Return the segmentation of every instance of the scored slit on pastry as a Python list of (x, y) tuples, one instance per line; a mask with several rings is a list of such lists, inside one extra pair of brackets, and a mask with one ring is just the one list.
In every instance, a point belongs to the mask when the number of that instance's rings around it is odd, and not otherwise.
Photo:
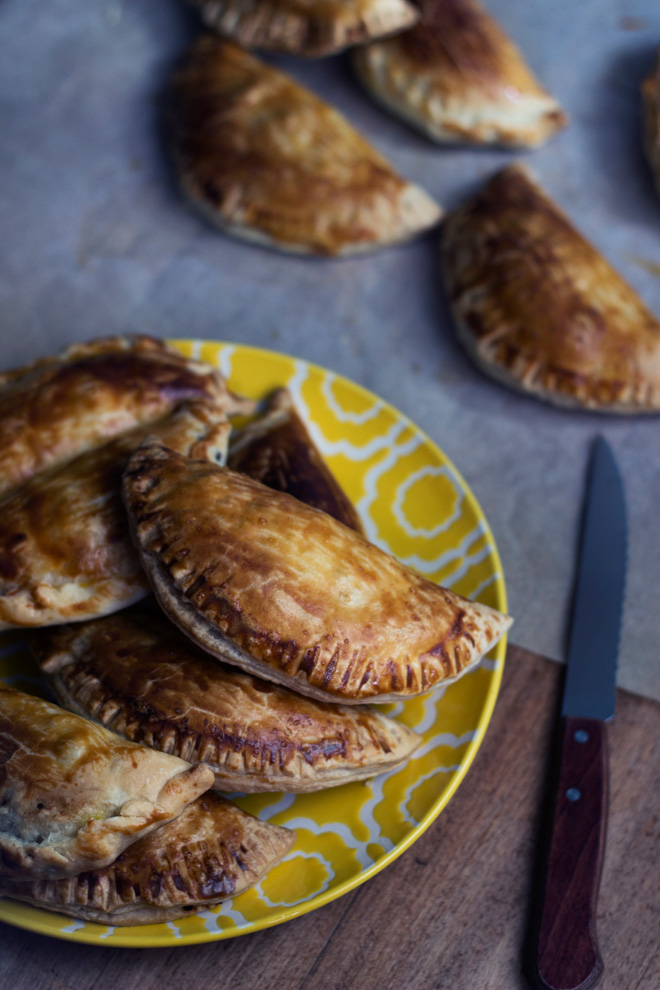
[(203, 399), (231, 404), (224, 377), (211, 365), (185, 357), (162, 342), (145, 336), (125, 336), (101, 339), (71, 346), (61, 354), (0, 374), (0, 495), (44, 470), (83, 454), (119, 435), (161, 419), (184, 401)]
[(512, 620), (487, 606), (474, 603), (428, 581), (328, 515), (231, 470), (174, 454), (155, 438), (146, 441), (131, 458), (124, 475), (123, 492), (134, 541), (159, 602), (171, 619), (206, 651), (257, 676), (275, 681), (314, 698), (351, 704), (397, 700), (423, 693), (439, 683), (449, 683), (474, 665), (503, 635)]
[(142, 426), (66, 463), (42, 472), (0, 498), (0, 630), (18, 626), (39, 626), (88, 619), (121, 609), (146, 596), (149, 586), (131, 542), (120, 493), (122, 471), (129, 455), (147, 435), (156, 435), (176, 449), (216, 460), (224, 460), (230, 427), (225, 400), (215, 403), (198, 401), (184, 404), (158, 422)]
[(0, 893), (54, 911), (85, 920), (112, 925), (138, 925), (165, 922), (204, 910), (239, 895), (261, 880), (295, 843), (295, 833), (279, 826), (260, 821), (213, 792), (208, 792), (187, 806), (178, 817), (151, 834), (139, 839), (104, 868), (89, 870), (65, 879), (39, 879), (28, 882), (19, 878), (0, 877)]
[(358, 44), (408, 28), (418, 20), (419, 14), (414, 3), (404, 0), (189, 0), (198, 9), (207, 26), (245, 48), (256, 48), (284, 52), (297, 56), (320, 57), (336, 53), (352, 45)]
[(535, 147), (567, 124), (568, 119), (556, 99), (544, 90), (534, 76), (517, 48), (490, 14), (475, 0), (420, 0), (421, 18), (414, 27), (391, 38), (353, 50), (353, 63), (359, 78), (378, 102), (434, 140), (443, 143), (463, 142)]
[(276, 490), (285, 492), (305, 503), (326, 512), (356, 531), (363, 534), (363, 528), (358, 514), (320, 454), (295, 408), (291, 395), (287, 389), (281, 387), (271, 396), (265, 414), (249, 424), (235, 436), (231, 435), (227, 464), (232, 470), (240, 471)]
[(167, 117), (171, 150), (184, 192), (209, 219), (228, 233), (274, 248), (305, 254), (348, 255), (404, 241), (438, 224), (442, 210), (424, 190), (397, 175), (389, 163), (334, 109), (296, 81), (230, 43), (206, 35), (193, 46), (186, 60), (173, 77)]
[(481, 369), (505, 384), (556, 404), (604, 412), (633, 413), (657, 412), (660, 408), (660, 323), (628, 284), (577, 230), (523, 167), (514, 165), (496, 174), (477, 195), (449, 215), (443, 230), (443, 263), (445, 283), (459, 338)]
[(56, 629), (32, 641), (33, 650), (59, 701), (68, 709), (97, 720), (126, 738), (176, 755), (190, 762), (204, 761), (214, 772), (216, 789), (247, 792), (274, 791), (307, 792), (365, 779), (403, 764), (417, 747), (422, 738), (404, 725), (366, 706), (346, 706), (316, 701), (223, 664), (200, 649), (159, 614), (140, 607), (89, 623)]
[(0, 876), (20, 880), (43, 877), (60, 878), (108, 865), (129, 845), (180, 814), (185, 806), (213, 786), (213, 773), (203, 764), (193, 766), (177, 757), (152, 750), (123, 739), (99, 725), (49, 703), (0, 683), (0, 752), (2, 767), (0, 790)]

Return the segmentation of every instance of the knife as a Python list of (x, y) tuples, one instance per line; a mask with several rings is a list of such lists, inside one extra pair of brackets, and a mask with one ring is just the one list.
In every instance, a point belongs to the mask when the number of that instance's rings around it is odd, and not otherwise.
[(611, 450), (605, 440), (598, 437), (592, 450), (583, 515), (559, 731), (553, 814), (545, 864), (543, 888), (532, 943), (530, 974), (533, 986), (540, 990), (584, 990), (595, 986), (604, 971), (595, 931), (596, 905), (605, 840), (608, 788), (606, 722), (613, 717), (615, 706), (615, 678), (624, 591), (626, 556), (626, 522), (623, 483)]

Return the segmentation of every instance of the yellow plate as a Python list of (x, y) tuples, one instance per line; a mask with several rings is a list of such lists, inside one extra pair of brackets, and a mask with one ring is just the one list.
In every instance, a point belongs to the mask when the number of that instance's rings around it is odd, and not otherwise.
[[(33, 931), (77, 942), (136, 947), (182, 945), (227, 938), (263, 929), (312, 910), (348, 892), (387, 866), (417, 839), (445, 807), (465, 775), (481, 743), (495, 703), (503, 668), (506, 642), (501, 641), (491, 655), (454, 684), (407, 702), (389, 706), (389, 711), (423, 736), (424, 742), (405, 767), (374, 778), (315, 793), (296, 795), (265, 794), (234, 797), (239, 804), (262, 819), (293, 828), (299, 837), (293, 850), (259, 885), (219, 907), (172, 923), (118, 928), (77, 920), (6, 899), (0, 900), (0, 920)], [(185, 354), (201, 358), (221, 368), (236, 392), (259, 399), (278, 386), (287, 385), (327, 462), (358, 509), (370, 539), (428, 577), (467, 596), (506, 612), (505, 586), (495, 542), (478, 503), (450, 461), (409, 419), (365, 389), (320, 367), (281, 354), (235, 344), (176, 341)], [(34, 677), (27, 676), (20, 634), (11, 633), (0, 639), (0, 676), (27, 690), (39, 689)]]

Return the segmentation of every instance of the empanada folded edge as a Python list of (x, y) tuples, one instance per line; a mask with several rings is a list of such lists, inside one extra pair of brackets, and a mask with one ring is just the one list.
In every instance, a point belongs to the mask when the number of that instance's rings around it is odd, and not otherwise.
[(0, 877), (0, 893), (45, 909), (87, 921), (116, 926), (153, 924), (181, 918), (215, 906), (228, 898), (237, 896), (261, 880), (293, 847), (297, 837), (291, 830), (258, 820), (218, 795), (210, 793), (195, 800), (174, 820), (155, 833), (140, 839), (104, 868), (94, 869), (63, 879), (41, 879), (30, 882)]
[(359, 5), (350, 3), (318, 5), (320, 10), (314, 13), (313, 4), (308, 5), (308, 13), (270, 0), (252, 0), (252, 4), (239, 0), (189, 0), (199, 10), (203, 20), (210, 29), (248, 49), (255, 48), (280, 52), (307, 58), (318, 58), (336, 54), (351, 46), (364, 43), (408, 28), (417, 22), (419, 14), (414, 5), (406, 0), (375, 0)]
[[(506, 632), (513, 620), (487, 605), (473, 602), (432, 583), (323, 512), (229, 470), (184, 459), (156, 441), (144, 443), (132, 457), (124, 474), (123, 493), (134, 541), (161, 608), (182, 631), (208, 653), (255, 676), (274, 681), (317, 700), (348, 704), (385, 703), (423, 694), (439, 683), (448, 684), (475, 666)], [(193, 528), (188, 526), (190, 500), (205, 505)], [(221, 514), (210, 510), (218, 498)], [(241, 520), (234, 530), (232, 520)]]

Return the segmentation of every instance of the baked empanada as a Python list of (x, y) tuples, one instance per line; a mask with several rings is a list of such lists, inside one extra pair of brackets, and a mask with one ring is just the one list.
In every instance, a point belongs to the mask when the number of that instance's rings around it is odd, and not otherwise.
[(142, 608), (126, 611), (93, 622), (56, 629), (32, 642), (33, 649), (57, 696), (67, 708), (97, 720), (129, 739), (175, 754), (190, 762), (204, 761), (215, 772), (215, 787), (223, 790), (248, 792), (267, 791), (307, 792), (366, 778), (404, 763), (421, 741), (420, 737), (405, 726), (370, 708), (322, 703), (217, 662), (179, 633), (162, 615), (153, 615)]
[(362, 82), (379, 102), (432, 139), (444, 143), (462, 142), (534, 147), (542, 143), (567, 123), (567, 118), (556, 99), (546, 92), (534, 77), (517, 48), (493, 18), (474, 0), (420, 0), (421, 18), (413, 28), (385, 41), (375, 42), (353, 52), (354, 66)]
[(148, 585), (129, 536), (128, 526), (120, 495), (121, 475), (129, 454), (151, 432), (175, 448), (202, 457), (224, 457), (229, 428), (222, 405), (198, 402), (184, 405), (160, 422), (139, 428), (60, 466), (44, 471), (0, 499), (0, 627), (48, 625), (91, 618), (123, 608), (148, 594)]
[(154, 437), (133, 453), (124, 475), (123, 491), (134, 539), (153, 588), (165, 612), (204, 650), (253, 674), (281, 683), (313, 698), (338, 702), (389, 701), (423, 693), (438, 683), (452, 681), (472, 665), (503, 635), (511, 620), (487, 606), (470, 602), (424, 579), (327, 514), (231, 470), (172, 452)]
[(479, 194), (449, 216), (444, 229), (443, 260), (446, 286), (459, 336), (466, 349), (483, 370), (505, 384), (557, 404), (606, 412), (639, 413), (660, 409), (660, 324), (630, 287), (590, 243), (578, 233), (567, 218), (520, 166), (512, 166), (496, 174)]
[(42, 877), (59, 878), (108, 865), (130, 844), (180, 814), (184, 807), (213, 785), (213, 774), (203, 763), (193, 767), (176, 757), (123, 740), (105, 728), (33, 696), (15, 690), (0, 682), (0, 876), (22, 881)]
[(398, 176), (386, 160), (334, 109), (287, 76), (230, 43), (206, 35), (193, 46), (187, 60), (174, 76), (169, 117), (172, 151), (184, 190), (203, 213), (229, 233), (286, 251), (344, 256), (403, 241), (435, 225), (442, 214), (439, 206), (421, 189)]
[(653, 71), (643, 84), (644, 125), (645, 145), (647, 156), (653, 172), (658, 189), (660, 192), (660, 54), (659, 54)]
[(358, 532), (363, 533), (362, 524), (353, 505), (343, 491), (312, 441), (306, 428), (296, 411), (289, 392), (280, 388), (271, 398), (266, 414), (248, 425), (235, 438), (231, 437), (227, 463), (230, 468), (245, 473), (269, 487), (289, 494), (311, 506), (321, 509)]
[(262, 48), (308, 57), (319, 57), (336, 53), (349, 46), (361, 43), (408, 28), (418, 20), (419, 14), (414, 4), (404, 0), (191, 0), (194, 6), (198, 7), (205, 24), (245, 48)]
[(139, 839), (107, 867), (83, 872), (76, 876), (59, 880), (41, 879), (30, 883), (0, 877), (0, 893), (29, 902), (37, 906), (86, 920), (118, 926), (164, 922), (206, 909), (241, 893), (259, 881), (295, 844), (295, 832), (258, 820), (212, 791), (192, 802), (176, 819), (154, 833)]
[(155, 423), (183, 401), (208, 398), (216, 402), (232, 402), (222, 375), (210, 365), (183, 357), (160, 341), (146, 337), (115, 337), (72, 346), (61, 354), (0, 375), (0, 495), (41, 471), (77, 456), (143, 424)]

